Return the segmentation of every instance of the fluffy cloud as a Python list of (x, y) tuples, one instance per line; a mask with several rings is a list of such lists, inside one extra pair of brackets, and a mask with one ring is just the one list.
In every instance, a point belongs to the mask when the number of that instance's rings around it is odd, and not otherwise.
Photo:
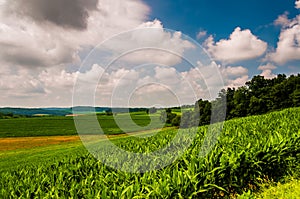
[(217, 97), (218, 93), (222, 88), (231, 87), (238, 87), (244, 85), (246, 81), (249, 81), (248, 70), (241, 66), (236, 66), (222, 67), (213, 62), (209, 65), (203, 65), (199, 62), (197, 66), (189, 68), (187, 71), (180, 72), (173, 67), (154, 65), (145, 65), (140, 67), (128, 69), (124, 68), (120, 68), (112, 70), (106, 70), (99, 65), (95, 65), (88, 71), (77, 74), (80, 80), (80, 84), (75, 89), (78, 97), (75, 103), (81, 104), (93, 104), (95, 98), (97, 105), (104, 106), (157, 106), (179, 106), (183, 104), (193, 104), (198, 98), (207, 99), (213, 99)]
[(182, 38), (183, 36), (181, 32), (169, 32), (164, 29), (162, 23), (158, 20), (142, 23), (138, 28), (130, 32), (125, 33), (118, 35), (113, 39), (109, 40), (98, 48), (110, 49), (111, 53), (115, 53), (126, 54), (119, 58), (121, 61), (125, 61), (136, 64), (155, 63), (172, 66), (177, 64), (182, 61), (183, 54), (186, 50), (195, 48), (194, 44), (189, 41)]
[[(219, 91), (225, 86), (222, 78), (225, 75), (220, 72), (220, 67), (214, 62), (209, 65), (205, 66), (201, 64), (195, 67), (190, 68), (186, 71), (180, 72), (173, 67), (154, 65), (145, 65), (140, 67), (128, 69), (120, 68), (113, 70), (106, 70), (99, 65), (95, 65), (88, 71), (78, 74), (78, 79), (81, 81), (75, 89), (75, 105), (80, 104), (93, 104), (96, 98), (97, 105), (106, 106), (155, 106), (179, 106), (183, 104), (193, 104), (198, 98), (207, 99), (213, 99), (217, 96)], [(229, 77), (234, 80), (238, 78), (240, 74), (245, 74), (242, 72), (231, 72), (235, 69), (227, 69), (233, 77)], [(238, 66), (237, 70), (245, 70)]]
[(295, 8), (300, 9), (300, 0), (296, 0), (295, 4)]
[(227, 82), (227, 87), (233, 88), (237, 88), (245, 85), (246, 82), (250, 80), (248, 75), (244, 75), (244, 76), (239, 77), (235, 79), (228, 79)]
[(81, 105), (92, 105), (95, 101), (97, 105), (108, 106), (112, 105), (119, 106), (151, 106), (156, 105), (165, 106), (185, 104), (193, 104), (198, 98), (208, 99), (212, 99), (216, 97), (218, 92), (225, 86), (236, 87), (242, 85), (248, 80), (247, 69), (240, 66), (221, 68), (216, 63), (206, 66), (201, 65), (184, 72), (178, 72), (174, 67), (158, 66), (145, 66), (141, 68), (136, 68), (130, 69), (120, 68), (112, 71), (106, 70), (95, 63), (89, 71), (74, 72), (66, 71), (63, 66), (59, 67), (53, 67), (46, 69), (41, 68), (34, 71), (27, 70), (26, 68), (5, 68), (1, 71), (0, 90), (4, 97), (0, 98), (0, 103), (9, 106), (32, 106), (34, 99), (34, 106), (43, 106), (48, 105), (63, 106), (70, 105), (74, 83), (79, 80), (81, 83), (74, 88), (76, 92), (79, 100), (75, 102)]
[(220, 69), (224, 79), (226, 88), (227, 87), (232, 87), (236, 88), (237, 87), (244, 86), (245, 84), (249, 79), (248, 73), (248, 69), (244, 67), (240, 66), (229, 66), (227, 67), (221, 67), (221, 69)]
[[(4, 5), (0, 7), (0, 48), (6, 50), (0, 52), (1, 60), (13, 65), (20, 65), (36, 67), (54, 66), (59, 64), (74, 63), (79, 61), (79, 52), (86, 46), (94, 46), (106, 39), (112, 35), (138, 26), (145, 20), (149, 10), (141, 1), (121, 1), (123, 0), (114, 1), (104, 0), (100, 2), (93, 0), (84, 1), (80, 0), (73, 1), (67, 0), (58, 0), (52, 1), (40, 0), (31, 0), (25, 3), (22, 1), (18, 0), (13, 2), (5, 1)], [(135, 9), (135, 12), (130, 11)]]
[(50, 0), (52, 1), (44, 0), (28, 0), (25, 2), (21, 0), (16, 0), (6, 5), (6, 13), (13, 13), (18, 15), (21, 17), (28, 17), (36, 22), (41, 23), (50, 23), (67, 28), (82, 29), (86, 29), (88, 24), (88, 20), (89, 14), (92, 11), (98, 10), (98, 0)]
[(231, 66), (225, 67), (218, 65), (213, 61), (210, 66), (200, 66), (193, 68), (186, 72), (181, 73), (184, 78), (188, 79), (198, 98), (207, 99), (213, 99), (217, 97), (217, 95), (221, 89), (229, 87), (237, 87), (244, 86), (245, 82), (249, 81), (248, 70), (247, 68), (240, 66)]
[(290, 22), (289, 18), (288, 20), (288, 14), (290, 13), (286, 12), (283, 14), (278, 16), (278, 17), (274, 22), (275, 25), (277, 25), (285, 27), (289, 26)]
[(149, 8), (141, 1), (121, 0), (112, 1), (106, 0), (77, 0), (73, 1), (67, 0), (56, 0), (52, 1), (40, 0), (30, 0), (25, 3), (20, 0), (12, 1), (0, 0), (0, 48), (5, 50), (0, 50), (0, 89), (3, 96), (0, 100), (0, 104), (4, 106), (71, 106), (73, 85), (79, 72), (71, 72), (80, 65), (82, 54), (113, 35), (123, 31), (137, 27), (145, 21), (149, 12)]
[(250, 30), (246, 29), (247, 30), (242, 30), (238, 26), (230, 36), (229, 39), (223, 39), (217, 42), (215, 42), (213, 37), (211, 36), (206, 40), (205, 45), (209, 53), (217, 60), (221, 61), (225, 63), (232, 63), (245, 60), (253, 59), (258, 57), (264, 54), (267, 48), (267, 43), (259, 39), (254, 35), (252, 34)]
[(265, 79), (271, 79), (276, 77), (276, 75), (272, 73), (272, 70), (263, 70), (261, 74), (260, 75), (260, 76), (264, 76)]
[(270, 63), (265, 64), (267, 65), (262, 65), (258, 67), (258, 70), (273, 70), (277, 68), (276, 66)]
[[(248, 70), (247, 68), (240, 66), (231, 66), (225, 67), (217, 65), (214, 61), (211, 66), (207, 66), (203, 67), (199, 66), (190, 70), (190, 71), (183, 74), (186, 78), (190, 80), (192, 85), (196, 92), (201, 94), (199, 98), (204, 96), (208, 99), (214, 99), (217, 95), (220, 90), (224, 88), (231, 87), (237, 87), (244, 86), (245, 82), (249, 81)], [(213, 93), (213, 96), (210, 95), (207, 89), (207, 85)], [(218, 76), (222, 76), (221, 80)]]
[[(177, 72), (175, 68), (162, 66), (151, 66), (146, 66), (146, 68), (127, 69), (121, 68), (114, 71), (106, 71), (102, 72), (99, 82), (93, 82), (97, 84), (96, 91), (95, 93), (93, 88), (87, 92), (86, 86), (82, 86), (76, 90), (80, 99), (78, 99), (79, 103), (82, 104), (91, 102), (94, 98), (93, 97), (95, 94), (97, 103), (103, 106), (121, 106), (125, 107), (130, 106), (148, 106), (150, 107), (155, 105), (164, 106), (177, 106), (181, 104), (187, 104), (194, 103), (196, 98), (193, 94), (193, 90), (186, 81), (182, 79), (181, 73)], [(83, 74), (79, 74), (83, 76), (80, 79), (90, 78)], [(90, 96), (89, 99), (85, 99), (85, 96)], [(144, 73), (145, 69), (147, 70), (147, 74)], [(91, 70), (95, 72), (95, 68)], [(88, 87), (92, 87), (90, 83)]]
[(265, 77), (267, 79), (271, 79), (277, 76), (274, 74), (273, 74), (272, 70), (276, 69), (277, 67), (274, 65), (270, 63), (265, 64), (267, 65), (262, 65), (258, 67), (258, 70), (262, 70), (262, 73), (260, 75)]
[(231, 77), (235, 77), (242, 76), (248, 74), (248, 69), (241, 66), (233, 67), (229, 66), (225, 68), (224, 67), (223, 71), (222, 71), (224, 75)]
[[(29, 95), (44, 94), (48, 92), (43, 88), (42, 82), (36, 79), (31, 77), (32, 74), (28, 71), (20, 69), (18, 74), (11, 71), (8, 72), (9, 75), (5, 74), (2, 73), (0, 82), (1, 88), (1, 93), (5, 95), (3, 96), (7, 96), (6, 94), (10, 93), (11, 96), (24, 97), (31, 96)], [(16, 92), (11, 92), (9, 91), (13, 90)], [(22, 73), (22, 75), (19, 74)], [(12, 68), (15, 69), (17, 68)], [(25, 80), (27, 81), (22, 81)]]
[(272, 61), (278, 64), (284, 64), (290, 61), (296, 60), (300, 60), (300, 15), (299, 15), (295, 18), (290, 20), (285, 18), (281, 31), (277, 45), (277, 47), (274, 52), (270, 52), (267, 56), (267, 60)]
[(54, 67), (47, 69), (28, 70), (27, 68), (23, 68), (19, 66), (1, 66), (0, 83), (0, 88), (2, 96), (0, 100), (0, 104), (7, 106), (25, 106), (29, 107), (50, 106), (70, 106), (72, 99), (72, 92), (73, 86), (77, 76), (77, 72), (68, 72), (61, 67)]
[(54, 93), (58, 88), (63, 90), (67, 93), (70, 94), (70, 92), (72, 88), (79, 73), (80, 72), (68, 72), (64, 70), (58, 70), (54, 68), (49, 68), (51, 69), (45, 70), (43, 71), (39, 74), (37, 79), (40, 79), (40, 82), (43, 83), (43, 84), (48, 91), (48, 93)]
[(207, 35), (207, 31), (199, 31), (197, 35), (197, 38), (198, 40), (206, 36)]
[[(180, 63), (185, 52), (195, 47), (188, 41), (184, 40), (180, 32), (166, 32), (159, 20), (144, 22), (150, 9), (140, 1), (122, 0), (111, 1), (107, 0), (74, 0), (69, 7), (64, 5), (70, 4), (70, 0), (51, 1), (41, 0), (30, 0), (26, 3), (20, 0), (12, 2), (0, 0), (0, 48), (5, 50), (0, 51), (0, 87), (1, 93), (0, 104), (7, 106), (71, 106), (73, 86), (77, 78), (85, 82), (77, 88), (83, 93), (96, 90), (99, 105), (110, 105), (112, 95), (118, 101), (114, 103), (121, 105), (127, 105), (123, 97), (132, 95), (134, 100), (127, 103), (152, 105), (156, 104), (170, 105), (194, 103), (198, 98), (210, 99), (216, 97), (218, 91), (225, 86), (236, 86), (243, 85), (248, 79), (248, 70), (241, 66), (223, 68), (214, 63), (207, 66), (200, 65), (183, 72), (179, 72), (170, 66)], [(111, 36), (136, 27), (149, 29), (142, 34), (137, 34), (122, 38), (115, 43), (108, 43), (107, 48), (116, 53), (131, 49), (147, 46), (151, 49), (142, 49), (123, 56), (121, 61), (137, 64), (144, 62), (159, 63), (160, 65), (144, 68), (131, 68), (123, 66), (110, 71), (94, 63), (87, 71), (74, 72), (74, 67), (80, 64), (82, 56), (87, 51)], [(228, 39), (214, 43), (212, 36), (207, 41), (209, 52), (218, 59), (228, 63), (248, 59), (262, 53), (265, 43), (258, 39), (248, 30), (237, 28)], [(91, 104), (95, 98), (90, 99), (83, 99), (82, 104)], [(62, 14), (66, 17), (62, 20), (58, 20)], [(198, 36), (205, 36), (203, 32)], [(226, 59), (228, 51), (230, 56)], [(89, 86), (95, 84), (95, 88)], [(223, 76), (224, 82), (220, 81)]]
[[(110, 94), (112, 97), (109, 102), (111, 102), (117, 106), (126, 106), (130, 105), (151, 106), (157, 105), (164, 106), (179, 106), (183, 104), (192, 104), (201, 96), (206, 95), (207, 90), (203, 89), (201, 92), (197, 92), (197, 88), (189, 84), (194, 80), (184, 78), (183, 73), (178, 72), (175, 68), (162, 66), (156, 66), (149, 68), (149, 65), (146, 70), (152, 74), (144, 75), (141, 69), (134, 69), (122, 71), (122, 77), (117, 76), (118, 71), (108, 74), (111, 79), (106, 85), (102, 85), (97, 91), (99, 95), (98, 99), (102, 99), (104, 98), (109, 99), (109, 95), (103, 96), (103, 91), (109, 87), (111, 92)], [(202, 85), (197, 84), (198, 88)], [(108, 83), (113, 82), (115, 83)]]

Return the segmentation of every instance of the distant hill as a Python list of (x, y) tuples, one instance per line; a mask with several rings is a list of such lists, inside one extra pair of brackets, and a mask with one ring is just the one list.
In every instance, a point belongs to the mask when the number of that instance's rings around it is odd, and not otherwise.
[(57, 116), (62, 116), (69, 115), (73, 113), (73, 109), (76, 113), (82, 113), (82, 114), (86, 113), (93, 112), (95, 111), (96, 113), (107, 112), (123, 113), (128, 112), (128, 110), (131, 112), (145, 111), (147, 109), (145, 108), (119, 108), (99, 107), (79, 106), (78, 107), (62, 108), (58, 108), (54, 107), (50, 108), (9, 108), (11, 107), (0, 108), (0, 113), (7, 114), (19, 115), (28, 116), (44, 115)]
[(11, 113), (15, 115), (33, 116), (36, 115), (49, 115), (60, 116), (64, 116), (72, 113), (72, 109), (70, 108), (12, 108), (6, 107), (8, 108), (0, 108), (0, 113), (5, 113), (3, 114)]

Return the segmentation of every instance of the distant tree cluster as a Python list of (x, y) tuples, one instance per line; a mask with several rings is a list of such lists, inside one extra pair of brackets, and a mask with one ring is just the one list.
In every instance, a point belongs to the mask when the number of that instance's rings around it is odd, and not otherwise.
[[(234, 118), (263, 114), (269, 112), (283, 109), (291, 107), (296, 107), (300, 106), (300, 74), (287, 77), (283, 74), (279, 74), (278, 76), (272, 79), (266, 79), (262, 76), (254, 76), (250, 82), (246, 82), (245, 86), (236, 89), (234, 88), (229, 88), (221, 90), (217, 99), (210, 101), (201, 99), (196, 102), (194, 107), (194, 111), (190, 111), (183, 113), (181, 117), (176, 119), (176, 121), (172, 122), (171, 117), (175, 118), (172, 113), (165, 113), (167, 118), (169, 114), (170, 118), (165, 120), (175, 126), (179, 123), (183, 127), (199, 126), (209, 124), (211, 121), (212, 108), (213, 106), (217, 117), (213, 123), (223, 119), (227, 119), (226, 120)], [(226, 104), (226, 106), (222, 110), (222, 104)], [(226, 107), (226, 116), (224, 114), (223, 111)]]
[[(167, 108), (166, 110), (161, 112), (160, 120), (164, 123), (169, 124), (173, 124), (172, 121), (176, 118), (177, 114), (173, 113), (172, 112), (172, 108)], [(176, 126), (175, 124), (174, 126)]]
[(22, 118), (27, 117), (29, 116), (15, 114), (11, 113), (4, 113), (0, 112), (0, 119), (7, 119), (18, 118)]
[(291, 107), (296, 107), (300, 106), (300, 73), (296, 76), (292, 75), (288, 78), (283, 74), (279, 74), (276, 78), (270, 79), (266, 79), (262, 76), (256, 76), (252, 78), (252, 80), (246, 83), (246, 86), (236, 89), (237, 90), (228, 88), (226, 92), (221, 92), (221, 95), (226, 95), (227, 103), (226, 119), (262, 114), (272, 111), (279, 110)]
[(155, 114), (157, 112), (157, 108), (153, 107), (152, 107), (148, 109), (146, 109), (146, 113), (149, 114)]

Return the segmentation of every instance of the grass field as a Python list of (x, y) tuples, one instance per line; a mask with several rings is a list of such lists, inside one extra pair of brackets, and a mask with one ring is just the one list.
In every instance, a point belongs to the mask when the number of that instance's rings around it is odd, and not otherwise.
[[(70, 197), (79, 198), (200, 198), (236, 197), (244, 193), (243, 197), (255, 197), (250, 194), (244, 194), (249, 190), (254, 193), (258, 192), (261, 185), (271, 181), (277, 182), (290, 177), (298, 178), (300, 165), (300, 107), (258, 116), (236, 119), (225, 122), (223, 132), (216, 145), (208, 155), (203, 158), (198, 157), (204, 136), (207, 132), (207, 127), (200, 127), (193, 143), (183, 156), (170, 165), (162, 169), (141, 174), (127, 173), (110, 168), (93, 158), (79, 142), (72, 142), (34, 148), (30, 150), (22, 149), (17, 149), (1, 155), (0, 167), (2, 171), (0, 175), (0, 198), (66, 198)], [(158, 133), (154, 136), (143, 139), (132, 137), (119, 138), (114, 140), (114, 144), (129, 151), (140, 152), (152, 151), (169, 144), (168, 143), (178, 131), (170, 129)], [(181, 140), (184, 142), (188, 139), (190, 130), (185, 129), (186, 139)], [(128, 165), (135, 168), (140, 165)], [(173, 148), (180, 147), (174, 144)], [(295, 196), (291, 193), (291, 199)]]
[[(29, 118), (7, 119), (0, 119), (0, 138), (9, 137), (20, 137), (43, 136), (58, 136), (77, 135), (77, 132), (74, 123), (73, 117), (64, 117), (60, 116), (58, 117), (45, 117)], [(115, 117), (119, 121), (125, 123), (128, 119), (129, 114), (119, 114), (116, 116), (108, 116), (104, 115), (98, 116), (98, 120), (105, 134), (120, 134), (124, 132), (118, 127), (115, 121)], [(140, 127), (145, 127), (144, 130), (150, 129), (146, 127), (150, 122), (150, 118), (147, 114), (138, 112), (136, 113), (131, 113), (131, 117), (136, 124)], [(154, 121), (157, 127), (160, 127), (162, 124), (159, 119), (159, 114), (155, 114), (150, 116)], [(135, 127), (131, 126), (127, 126), (127, 129), (134, 131)], [(150, 127), (155, 129), (155, 126)]]

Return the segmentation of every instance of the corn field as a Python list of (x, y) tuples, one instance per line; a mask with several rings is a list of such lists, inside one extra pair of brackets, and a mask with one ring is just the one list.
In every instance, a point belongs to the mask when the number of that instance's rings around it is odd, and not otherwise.
[[(105, 165), (89, 154), (73, 154), (59, 161), (42, 164), (35, 163), (25, 166), (20, 165), (18, 169), (0, 173), (0, 198), (212, 198), (229, 197), (249, 189), (257, 189), (259, 184), (267, 180), (277, 180), (287, 175), (299, 175), (300, 161), (300, 108), (294, 108), (259, 116), (255, 116), (231, 120), (224, 123), (223, 131), (217, 143), (205, 157), (198, 156), (207, 130), (207, 126), (199, 127), (197, 136), (193, 143), (184, 154), (170, 165), (164, 168), (144, 173), (128, 173), (116, 170)], [(129, 138), (114, 140), (114, 144), (129, 151), (140, 152), (147, 152), (156, 150), (168, 144), (175, 134), (176, 130), (167, 130), (159, 133), (155, 136), (143, 139), (137, 138)], [(191, 129), (185, 129), (187, 135)]]

